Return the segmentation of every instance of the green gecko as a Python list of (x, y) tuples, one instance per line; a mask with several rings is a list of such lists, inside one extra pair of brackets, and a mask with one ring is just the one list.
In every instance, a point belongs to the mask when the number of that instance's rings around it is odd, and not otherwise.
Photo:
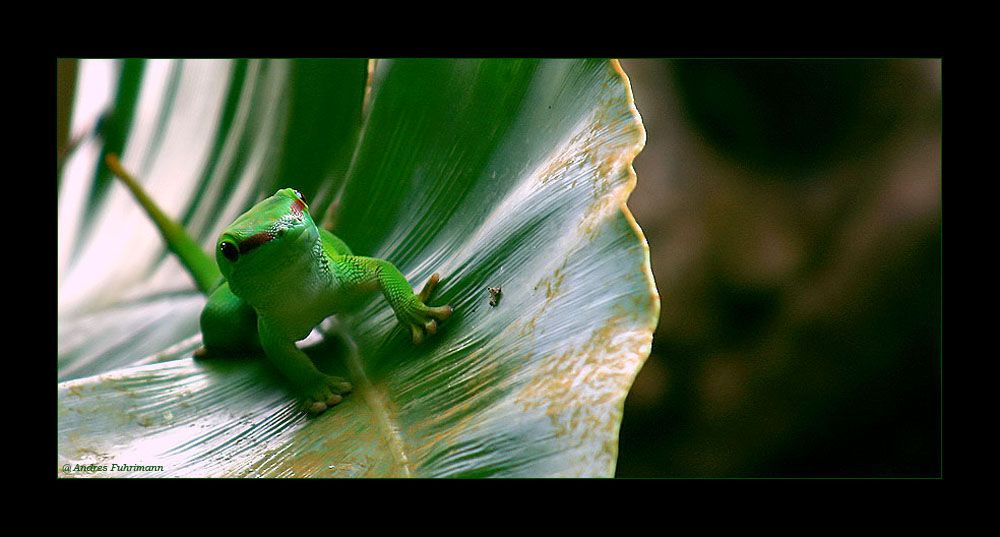
[(451, 306), (427, 306), (428, 299), (440, 277), (435, 272), (420, 292), (415, 294), (403, 274), (387, 260), (354, 255), (342, 240), (314, 223), (302, 194), (287, 187), (253, 206), (225, 229), (216, 240), (215, 263), (183, 229), (163, 213), (120, 164), (116, 156), (108, 155), (106, 162), (115, 175), (122, 180), (156, 224), (169, 249), (175, 253), (208, 300), (199, 318), (204, 345), (194, 353), (199, 358), (237, 352), (261, 351), (291, 381), (312, 413), (320, 413), (339, 402), (352, 387), (348, 380), (320, 372), (307, 355), (295, 345), (326, 317), (348, 310), (379, 289), (404, 327), (409, 327), (414, 345), (422, 342), (425, 333), (435, 335), (438, 323), (453, 314)]

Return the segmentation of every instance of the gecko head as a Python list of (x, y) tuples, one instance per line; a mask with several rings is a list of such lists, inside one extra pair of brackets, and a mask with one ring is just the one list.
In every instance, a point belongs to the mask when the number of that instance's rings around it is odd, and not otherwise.
[(258, 203), (228, 226), (219, 237), (216, 244), (216, 259), (222, 274), (230, 281), (235, 274), (272, 274), (302, 258), (308, 258), (311, 254), (313, 245), (318, 237), (318, 231), (310, 215), (304, 198), (296, 189), (284, 188)]

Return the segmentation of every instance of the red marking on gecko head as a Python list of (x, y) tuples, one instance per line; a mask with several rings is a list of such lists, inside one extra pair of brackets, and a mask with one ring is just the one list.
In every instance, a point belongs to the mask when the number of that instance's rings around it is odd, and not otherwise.
[(255, 234), (241, 241), (238, 246), (239, 248), (240, 254), (244, 254), (274, 239), (275, 235), (269, 231), (268, 231)]
[(296, 199), (291, 206), (291, 213), (299, 217), (305, 209), (305, 204), (302, 200)]

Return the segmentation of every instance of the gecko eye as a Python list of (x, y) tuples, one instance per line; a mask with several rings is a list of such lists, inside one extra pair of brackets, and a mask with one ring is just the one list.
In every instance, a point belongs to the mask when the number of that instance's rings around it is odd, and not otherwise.
[(233, 243), (229, 241), (223, 241), (220, 245), (220, 250), (224, 257), (226, 257), (229, 261), (234, 262), (238, 260), (240, 255), (238, 247)]
[(306, 201), (303, 195), (300, 191), (296, 190), (294, 190), (295, 193), (298, 197), (303, 203), (306, 203)]

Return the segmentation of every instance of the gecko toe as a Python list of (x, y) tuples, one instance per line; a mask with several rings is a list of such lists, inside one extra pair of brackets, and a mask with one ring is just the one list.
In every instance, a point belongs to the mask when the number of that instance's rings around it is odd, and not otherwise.
[(418, 297), (422, 303), (426, 303), (440, 279), (439, 273), (433, 273), (425, 284), (422, 289), (418, 294)]
[(430, 314), (439, 320), (445, 320), (451, 316), (453, 312), (453, 308), (449, 305), (442, 305), (444, 306), (430, 307), (428, 309)]

